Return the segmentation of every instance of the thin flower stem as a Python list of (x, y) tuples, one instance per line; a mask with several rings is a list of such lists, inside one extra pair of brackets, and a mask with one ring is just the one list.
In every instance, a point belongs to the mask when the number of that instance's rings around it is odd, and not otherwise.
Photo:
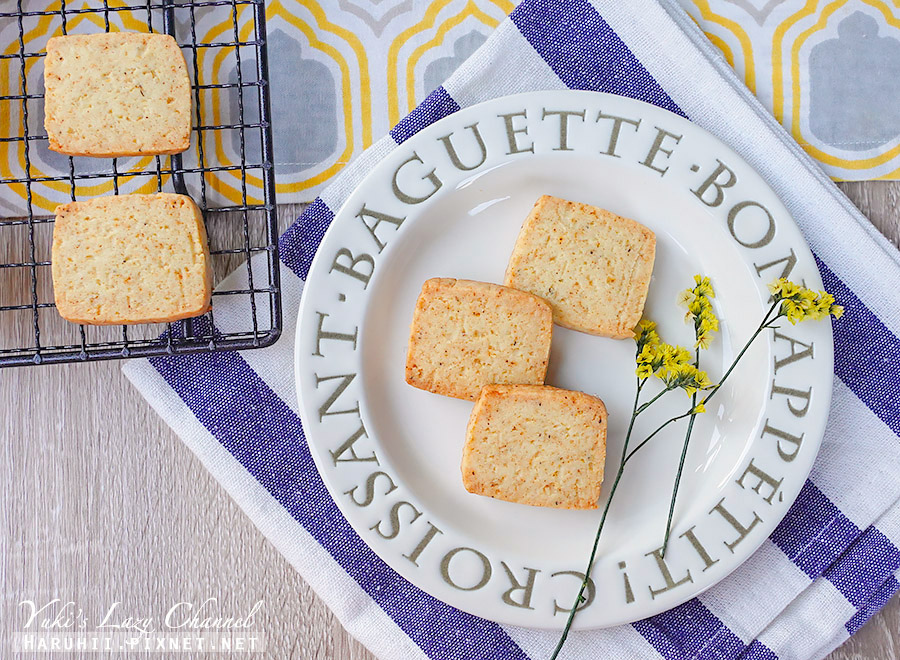
[[(660, 555), (664, 559), (667, 548), (667, 545), (670, 537), (674, 512), (681, 479), (694, 424), (697, 414), (692, 412), (687, 428), (674, 485), (669, 509), (662, 548)], [(695, 351), (695, 367), (699, 369), (700, 353), (699, 347)], [(692, 411), (696, 408), (697, 402), (697, 391), (692, 395)]]
[(563, 632), (550, 660), (555, 660), (565, 643), (573, 621), (583, 597), (584, 592), (589, 582), (591, 572), (604, 525), (616, 490), (624, 471), (627, 450), (634, 426), (635, 419), (638, 413), (638, 406), (641, 392), (647, 380), (641, 380), (638, 376), (632, 415), (626, 435), (623, 447), (622, 456), (617, 474), (610, 491), (596, 534), (582, 583), (568, 617)]
[(632, 416), (627, 431), (623, 448), (623, 461), (633, 429), (636, 417), (639, 399), (643, 387), (647, 380), (642, 380), (638, 377)]
[(656, 435), (669, 425), (692, 414), (693, 407), (691, 410), (670, 419), (661, 425), (646, 438), (625, 457), (625, 464), (629, 460)]
[(762, 331), (767, 328), (769, 323), (778, 319), (783, 314), (779, 313), (771, 321), (768, 316), (774, 311), (781, 301), (777, 300), (767, 312), (762, 322), (754, 333), (733, 361), (719, 382), (701, 402), (704, 406), (718, 391), (723, 385), (735, 368), (740, 360)]
[(574, 605), (570, 611), (566, 624), (559, 641), (550, 659), (551, 660), (556, 660), (565, 643), (573, 621), (583, 597), (584, 592), (587, 587), (603, 528), (616, 490), (624, 471), (625, 461), (623, 460), (620, 466), (614, 481), (599, 524), (583, 579), (581, 586), (576, 597)]
[[(671, 532), (672, 523), (678, 492), (695, 420), (697, 414), (692, 414), (687, 427), (681, 455), (677, 472), (668, 514), (661, 555), (664, 559)], [(703, 403), (707, 403), (726, 380), (750, 346), (764, 329), (774, 327), (770, 324), (779, 318), (780, 314), (771, 319), (769, 318), (781, 302), (775, 301), (764, 317), (758, 328), (732, 363), (717, 386), (704, 398)], [(695, 366), (699, 369), (699, 348), (695, 354)], [(692, 398), (693, 409), (697, 404), (697, 394), (695, 393)]]
[(694, 424), (696, 418), (696, 414), (692, 414), (688, 423), (681, 455), (675, 481), (666, 524), (664, 539), (660, 556), (664, 559), (671, 532), (674, 511), (681, 479)]
[(664, 395), (672, 389), (667, 387), (661, 391), (654, 397), (637, 408), (634, 414), (635, 417), (643, 412)]

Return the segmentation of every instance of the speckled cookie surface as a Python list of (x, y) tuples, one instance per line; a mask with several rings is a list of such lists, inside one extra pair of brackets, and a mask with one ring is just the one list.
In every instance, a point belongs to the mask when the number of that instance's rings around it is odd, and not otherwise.
[(57, 207), (53, 238), (51, 267), (56, 305), (61, 316), (72, 322), (101, 325), (172, 321), (202, 314), (210, 309), (211, 286), (210, 260), (205, 229), (200, 211), (190, 198), (182, 195), (161, 193), (149, 195), (137, 194), (94, 198)]
[(541, 296), (552, 306), (555, 322), (565, 327), (592, 334), (616, 338), (631, 338), (631, 330), (641, 319), (655, 260), (655, 235), (647, 228), (635, 221), (592, 206), (544, 195), (538, 200), (523, 224), (507, 268), (505, 285)]
[(483, 388), (470, 417), (461, 465), (463, 484), (468, 492), (528, 505), (569, 509), (596, 509), (603, 479), (606, 447), (607, 414), (604, 402), (585, 393), (544, 386), (514, 386), (490, 385)]
[(546, 373), (552, 333), (552, 312), (546, 302), (531, 294), (495, 284), (436, 277), (425, 282), (417, 302), (411, 328), (406, 367), (406, 381), (414, 387), (457, 398), (476, 400), (483, 385), (494, 383), (542, 384)]
[(112, 157), (180, 153), (190, 145), (191, 117), (191, 86), (184, 57), (172, 36), (159, 34), (115, 32), (89, 35), (68, 35), (49, 39), (44, 65), (45, 99), (45, 123), (50, 149), (65, 154), (79, 156)]

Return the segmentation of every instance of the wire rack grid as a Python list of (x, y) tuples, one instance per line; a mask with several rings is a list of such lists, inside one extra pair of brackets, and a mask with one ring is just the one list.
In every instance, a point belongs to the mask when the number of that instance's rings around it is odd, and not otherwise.
[[(14, 12), (0, 7), (0, 28), (17, 32), (19, 42), (0, 54), (0, 62), (18, 69), (19, 88), (0, 95), (0, 103), (18, 104), (19, 122), (0, 123), (0, 143), (14, 143), (19, 150), (19, 170), (0, 173), (0, 188), (15, 185), (25, 199), (22, 217), (0, 218), (0, 367), (256, 348), (272, 344), (280, 336), (282, 321), (267, 57), (264, 0), (168, 0), (83, 2), (76, 8), (61, 0), (39, 9), (25, 0), (17, 0)], [(80, 326), (63, 321), (54, 308), (50, 275), (50, 249), (54, 218), (34, 206), (37, 185), (64, 185), (72, 201), (94, 196), (99, 181), (111, 182), (114, 195), (136, 178), (149, 181), (152, 189), (192, 195), (203, 213), (209, 239), (213, 270), (216, 281), (245, 260), (246, 275), (240, 288), (221, 287), (213, 293), (213, 309), (204, 316), (173, 323), (114, 326)], [(68, 171), (40, 175), (33, 166), (35, 150), (47, 141), (42, 119), (43, 89), (29, 88), (29, 70), (42, 64), (45, 51), (32, 46), (27, 21), (52, 20), (54, 34), (65, 34), (73, 20), (88, 18), (100, 29), (115, 29), (116, 12), (126, 12), (132, 26), (137, 17), (146, 31), (170, 34), (182, 48), (192, 79), (193, 130), (190, 150), (184, 154), (155, 157), (155, 166), (141, 167), (143, 160), (68, 158)], [(231, 94), (238, 113), (233, 121), (218, 123), (204, 119), (201, 94)], [(219, 30), (217, 39), (198, 38), (198, 12), (215, 10), (230, 14), (231, 30)], [(231, 205), (209, 204), (214, 177), (231, 176), (240, 201)], [(197, 56), (203, 50), (230, 65), (236, 79), (210, 81)], [(226, 133), (237, 147), (239, 163), (212, 162), (215, 137)], [(237, 296), (239, 304), (229, 305), (229, 319), (218, 328), (215, 321), (216, 300)], [(254, 177), (259, 193), (254, 199), (248, 193), (248, 177)]]

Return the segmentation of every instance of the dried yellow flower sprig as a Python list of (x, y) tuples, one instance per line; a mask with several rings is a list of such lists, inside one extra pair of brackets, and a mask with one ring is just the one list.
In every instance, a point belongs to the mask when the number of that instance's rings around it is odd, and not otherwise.
[(714, 385), (709, 379), (707, 373), (698, 369), (691, 361), (692, 356), (685, 348), (664, 343), (648, 344), (644, 345), (636, 360), (637, 364), (636, 375), (642, 380), (654, 376), (665, 384), (664, 392), (681, 388), (689, 395), (693, 395), (696, 391), (708, 389)]
[(661, 342), (656, 329), (656, 324), (649, 320), (643, 320), (634, 331), (634, 337), (639, 348), (636, 358), (637, 367), (636, 373), (640, 382), (654, 375), (666, 385), (664, 392), (681, 388), (690, 396), (698, 390), (710, 389), (713, 385), (706, 373), (698, 369), (691, 361), (691, 354), (686, 348)]
[(793, 324), (811, 319), (817, 320), (831, 316), (839, 319), (843, 314), (843, 307), (836, 304), (833, 296), (823, 291), (816, 292), (796, 284), (783, 277), (767, 285), (772, 295), (774, 300), (781, 303), (779, 316), (784, 316)]
[(694, 323), (696, 341), (695, 348), (707, 349), (713, 338), (713, 334), (719, 330), (719, 322), (713, 310), (711, 299), (716, 297), (709, 278), (697, 274), (695, 278), (695, 287), (683, 290), (677, 299), (680, 305), (688, 309), (684, 321)]
[(653, 345), (658, 345), (661, 341), (656, 329), (656, 323), (646, 319), (640, 321), (633, 331), (633, 335), (637, 346), (637, 354), (640, 354), (644, 346), (648, 344)]
[[(618, 469), (600, 520), (581, 586), (551, 660), (556, 659), (564, 644), (579, 606), (585, 601), (584, 593), (588, 585), (599, 542), (612, 501), (628, 461), (654, 437), (671, 424), (686, 417), (690, 417), (670, 506), (669, 515), (662, 552), (665, 552), (681, 475), (695, 417), (706, 410), (705, 406), (720, 389), (754, 341), (765, 329), (778, 327), (773, 324), (783, 317), (793, 324), (804, 321), (843, 316), (843, 309), (830, 294), (823, 291), (816, 292), (781, 277), (769, 285), (773, 302), (758, 327), (732, 362), (717, 385), (713, 384), (705, 373), (699, 369), (700, 351), (708, 348), (719, 328), (719, 322), (714, 312), (712, 303), (715, 293), (709, 278), (696, 274), (695, 286), (681, 292), (677, 301), (687, 309), (685, 320), (693, 323), (695, 331), (694, 362), (688, 349), (662, 342), (656, 324), (649, 320), (642, 320), (634, 330), (637, 385), (631, 420), (629, 424)], [(637, 417), (664, 394), (675, 389), (682, 389), (693, 398), (689, 411), (670, 419), (661, 425), (629, 452), (629, 445)], [(662, 391), (645, 403), (640, 403), (641, 392), (653, 376), (664, 384)], [(704, 397), (698, 401), (701, 391)]]
[[(687, 308), (684, 322), (693, 323), (695, 338), (695, 356), (694, 365), (699, 371), (700, 361), (700, 351), (708, 349), (715, 333), (719, 331), (719, 322), (714, 312), (712, 303), (715, 293), (709, 277), (698, 274), (694, 278), (695, 286), (681, 292), (678, 299), (680, 304)], [(675, 506), (696, 416), (706, 412), (705, 402), (699, 401), (695, 390), (692, 397), (692, 407), (683, 442), (682, 450), (672, 491), (661, 553), (664, 558), (670, 536)], [(713, 384), (709, 383), (705, 389), (711, 389)]]

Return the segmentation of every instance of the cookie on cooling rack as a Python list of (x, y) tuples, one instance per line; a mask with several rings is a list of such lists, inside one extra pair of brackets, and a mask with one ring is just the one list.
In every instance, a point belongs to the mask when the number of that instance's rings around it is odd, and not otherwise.
[(55, 302), (61, 316), (71, 322), (97, 325), (126, 324), (173, 321), (203, 314), (210, 309), (211, 291), (210, 259), (206, 233), (201, 213), (189, 196), (159, 193), (101, 197), (57, 206), (53, 237), (51, 265)]
[(585, 393), (540, 385), (488, 385), (483, 388), (472, 412), (468, 426), (461, 465), (463, 484), (468, 492), (527, 505), (569, 509), (596, 509), (603, 479), (606, 448), (607, 415), (604, 402)]
[(191, 85), (184, 57), (174, 39), (169, 35), (125, 32), (52, 37), (47, 43), (44, 74), (45, 90), (45, 124), (51, 150), (74, 156), (114, 157), (181, 153), (189, 147), (191, 126)]

